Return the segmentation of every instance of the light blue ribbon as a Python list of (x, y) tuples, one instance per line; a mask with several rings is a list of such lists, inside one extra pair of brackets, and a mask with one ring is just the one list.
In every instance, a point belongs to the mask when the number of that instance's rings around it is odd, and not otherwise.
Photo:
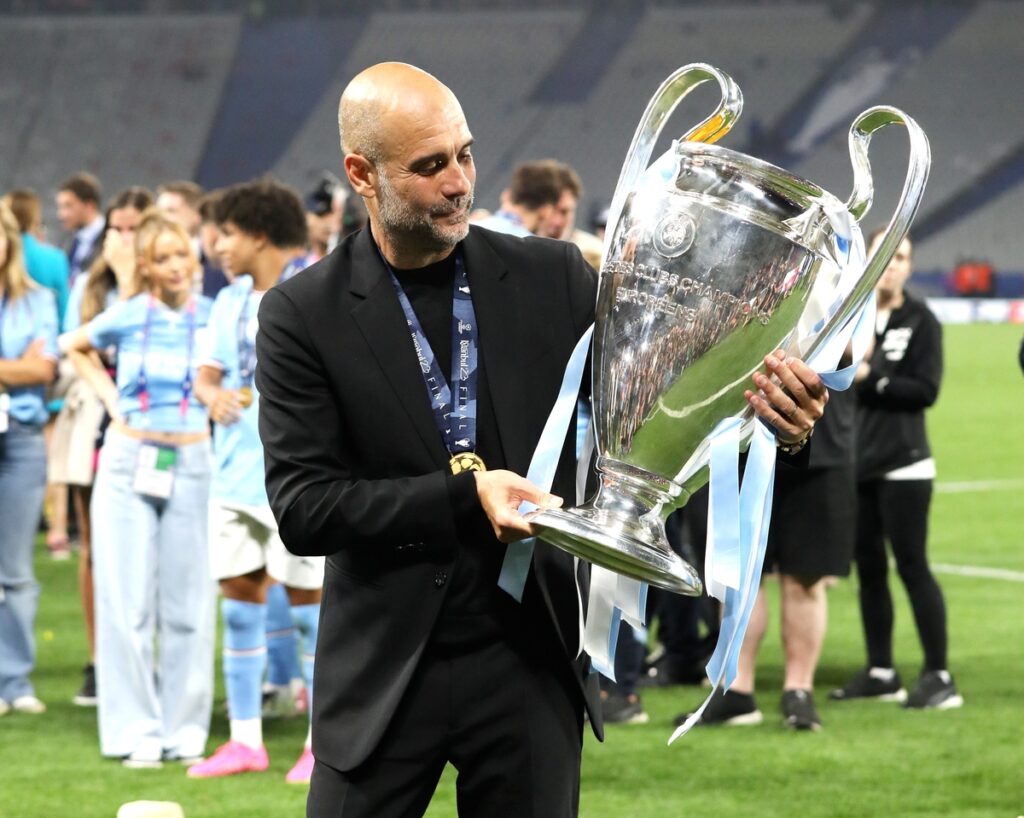
[[(738, 499), (738, 517), (739, 539), (737, 554), (739, 580), (736, 587), (726, 587), (721, 633), (727, 638), (720, 639), (708, 664), (707, 671), (712, 680), (721, 680), (727, 690), (735, 678), (740, 651), (760, 582), (771, 514), (775, 470), (776, 446), (773, 433), (762, 424), (756, 423)], [(738, 449), (733, 448), (731, 460), (726, 467), (734, 476), (738, 469)], [(716, 519), (733, 509), (731, 501), (715, 511)]]
[[(527, 479), (546, 492), (550, 491), (567, 432), (575, 410), (583, 374), (586, 365), (593, 328), (592, 324), (580, 338), (569, 359), (557, 399), (545, 425), (528, 470)], [(520, 603), (532, 560), (536, 538), (531, 538), (508, 544), (498, 581), (498, 586)], [(525, 514), (537, 507), (532, 503), (524, 502), (518, 511)]]

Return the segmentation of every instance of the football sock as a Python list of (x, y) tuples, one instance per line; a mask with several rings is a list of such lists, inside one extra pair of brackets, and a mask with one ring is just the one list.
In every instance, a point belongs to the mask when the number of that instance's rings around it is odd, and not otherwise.
[[(232, 738), (255, 747), (262, 745), (260, 725), (261, 709), (261, 682), (267, 661), (266, 636), (266, 605), (224, 598), (221, 605), (225, 629), (223, 645), (223, 670), (227, 695)], [(240, 733), (246, 739), (236, 736), (236, 725)]]
[(298, 659), (298, 653), (290, 606), (284, 585), (275, 583), (268, 589), (266, 625), (267, 636), (266, 641), (268, 657), (267, 672), (267, 682), (280, 688), (288, 687), (292, 679), (301, 677), (302, 673)]

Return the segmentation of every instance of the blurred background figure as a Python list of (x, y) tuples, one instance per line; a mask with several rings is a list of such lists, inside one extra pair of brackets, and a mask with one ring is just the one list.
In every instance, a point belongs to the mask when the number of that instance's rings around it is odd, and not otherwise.
[(224, 279), (225, 287), (231, 280), (229, 275), (223, 271), (221, 262), (216, 252), (216, 242), (220, 234), (216, 219), (216, 207), (221, 191), (215, 190), (206, 193), (199, 202), (197, 208), (200, 219), (198, 234), (199, 240), (200, 256), (204, 270), (204, 282), (208, 278), (213, 282), (217, 280), (217, 275)]
[(550, 161), (524, 162), (514, 169), (509, 187), (502, 192), (500, 197), (501, 203), (499, 210), (489, 217), (476, 221), (478, 225), (495, 231), (519, 236), (544, 235), (545, 225), (552, 216), (561, 196), (562, 184), (554, 166)]
[(335, 207), (337, 180), (326, 175), (308, 195), (305, 200), (306, 219), (309, 237), (309, 246), (311, 261), (317, 261), (329, 252), (332, 240), (341, 235), (344, 197), (340, 208)]
[[(948, 670), (946, 609), (942, 592), (927, 562), (928, 520), (936, 468), (926, 434), (924, 411), (936, 403), (943, 371), (942, 327), (926, 305), (904, 289), (912, 271), (912, 243), (908, 236), (901, 242), (876, 287), (878, 313), (874, 348), (869, 358), (861, 364), (856, 375), (858, 455), (857, 460), (858, 498), (856, 554), (862, 620), (867, 651), (867, 666), (846, 685), (829, 694), (836, 700), (868, 698), (903, 701), (906, 707), (944, 709), (960, 707), (963, 701)], [(888, 580), (887, 542), (891, 549), (898, 573), (909, 598), (924, 656), (924, 665), (908, 697), (894, 664), (892, 646), (894, 611)], [(873, 234), (870, 249), (875, 250), (882, 238), (881, 230)]]
[[(43, 236), (41, 203), (37, 195), (29, 189), (15, 189), (3, 197), (17, 221), (22, 234), (22, 245), (25, 267), (31, 279), (52, 292), (55, 296), (58, 313), (58, 331), (62, 325), (69, 295), (69, 266), (67, 257), (61, 250), (42, 241)], [(47, 547), (53, 559), (64, 560), (70, 556), (68, 507), (69, 501), (67, 488), (62, 482), (48, 481), (44, 511), (47, 527)], [(47, 388), (47, 409), (50, 416), (44, 428), (48, 459), (52, 459), (53, 430), (56, 415), (60, 410), (73, 370), (70, 366), (58, 365), (58, 378)]]
[(69, 286), (73, 285), (79, 274), (88, 268), (100, 250), (100, 242), (104, 224), (101, 212), (102, 188), (98, 179), (90, 173), (80, 172), (65, 179), (59, 187), (56, 196), (57, 217), (66, 233), (70, 236), (66, 251), (70, 265)]
[(192, 181), (180, 180), (161, 184), (157, 190), (156, 204), (168, 219), (182, 226), (188, 234), (201, 267), (200, 292), (206, 297), (212, 299), (228, 282), (214, 257), (207, 255), (201, 233), (203, 219), (200, 209), (204, 195), (202, 187)]
[(587, 263), (596, 270), (600, 270), (603, 248), (601, 240), (596, 236), (577, 227), (576, 222), (579, 203), (583, 195), (583, 186), (579, 176), (573, 168), (567, 164), (551, 160), (560, 184), (560, 197), (543, 227), (542, 235), (549, 237), (573, 242), (579, 247)]
[[(253, 382), (256, 367), (255, 338), (258, 328), (257, 310), (265, 293), (275, 285), (292, 262), (293, 248), (305, 244), (309, 212), (290, 188), (265, 180), (228, 187), (219, 199), (217, 214), (222, 233), (218, 247), (233, 275), (234, 283), (219, 294), (211, 313), (207, 343), (201, 358), (196, 394), (207, 407), (214, 423), (215, 461), (209, 508), (210, 572), (222, 591), (221, 610), (224, 627), (223, 671), (230, 718), (230, 738), (207, 759), (189, 769), (188, 777), (209, 778), (266, 770), (269, 762), (262, 729), (262, 682), (268, 654), (268, 586), (275, 579), (287, 589), (288, 618), (301, 638), (306, 689), (311, 692), (324, 558), (298, 558), (286, 550), (278, 534), (264, 484), (264, 456), (258, 428), (259, 401)], [(308, 783), (313, 765), (309, 733), (299, 759), (285, 778), (292, 783)], [(330, 214), (330, 191), (325, 191), (321, 205)]]
[(45, 241), (42, 219), (42, 204), (36, 193), (29, 189), (14, 189), (3, 198), (18, 222), (22, 235), (22, 244), (26, 269), (30, 277), (37, 283), (53, 292), (57, 303), (59, 320), (63, 321), (69, 294), (69, 265), (67, 257), (61, 250)]
[[(210, 480), (209, 419), (203, 406), (196, 400), (193, 387), (198, 362), (197, 337), (207, 325), (211, 302), (193, 291), (198, 262), (186, 230), (154, 209), (143, 215), (135, 234), (137, 295), (117, 303), (77, 329), (61, 336), (61, 345), (87, 379), (95, 385), (113, 420), (105, 438), (91, 501), (97, 642), (98, 715), (101, 753), (134, 768), (160, 767), (163, 759), (194, 760), (202, 755), (209, 729), (213, 692), (212, 664), (216, 616), (214, 588), (207, 569), (207, 508)], [(116, 383), (87, 353), (117, 347)]]
[(0, 716), (12, 710), (32, 714), (45, 712), (45, 705), (37, 698), (29, 676), (35, 665), (34, 625), (39, 593), (32, 565), (33, 546), (42, 507), (46, 483), (46, 451), (42, 429), (48, 418), (43, 387), (54, 379), (56, 370), (57, 307), (52, 292), (33, 283), (25, 267), (20, 226), (7, 204), (0, 202)]
[[(75, 705), (87, 707), (95, 706), (97, 701), (95, 619), (93, 593), (93, 559), (90, 503), (98, 455), (106, 425), (109, 421), (98, 392), (105, 380), (98, 385), (81, 377), (68, 358), (63, 358), (61, 368), (69, 366), (74, 372), (55, 422), (48, 472), (51, 483), (68, 486), (77, 527), (79, 547), (78, 584), (90, 658), (83, 670), (82, 685), (72, 700)], [(144, 211), (153, 204), (153, 195), (143, 187), (131, 187), (117, 193), (107, 206), (101, 253), (75, 282), (64, 324), (65, 331), (71, 331), (87, 323), (113, 305), (137, 294), (135, 235)], [(94, 352), (94, 372), (105, 371), (110, 378), (116, 373), (116, 350), (107, 349)]]

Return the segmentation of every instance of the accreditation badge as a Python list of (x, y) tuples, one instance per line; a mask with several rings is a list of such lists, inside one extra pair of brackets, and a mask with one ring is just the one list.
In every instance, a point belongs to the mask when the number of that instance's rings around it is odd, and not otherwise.
[(174, 471), (177, 460), (177, 452), (176, 447), (145, 442), (139, 449), (133, 481), (133, 490), (141, 495), (155, 499), (166, 500), (170, 498), (173, 489)]

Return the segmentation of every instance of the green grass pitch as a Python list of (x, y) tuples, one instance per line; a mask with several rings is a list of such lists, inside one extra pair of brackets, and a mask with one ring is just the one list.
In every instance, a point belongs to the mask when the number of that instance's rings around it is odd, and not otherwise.
[[(951, 668), (966, 700), (961, 711), (907, 713), (894, 704), (827, 702), (825, 692), (863, 664), (863, 653), (854, 581), (843, 581), (830, 591), (830, 625), (817, 679), (817, 698), (825, 730), (814, 735), (785, 732), (777, 711), (782, 672), (776, 617), (762, 651), (757, 694), (767, 720), (759, 727), (697, 730), (666, 748), (673, 715), (697, 705), (704, 694), (693, 687), (648, 692), (643, 699), (652, 719), (646, 726), (611, 726), (604, 744), (586, 739), (580, 814), (586, 818), (638, 818), (642, 816), (842, 818), (932, 816), (964, 818), (1011, 818), (1024, 814), (1024, 588), (1020, 575), (1024, 570), (1024, 378), (1016, 363), (1021, 327), (974, 325), (945, 328), (946, 375), (940, 401), (928, 419), (941, 482), (933, 506), (930, 550), (934, 563), (1016, 571), (1004, 580), (940, 573), (949, 611)], [(120, 804), (134, 799), (178, 800), (189, 818), (250, 818), (304, 815), (305, 791), (285, 784), (283, 776), (298, 754), (306, 730), (301, 720), (268, 722), (265, 730), (271, 761), (270, 772), (210, 781), (188, 781), (182, 768), (169, 765), (160, 771), (128, 770), (98, 755), (94, 711), (71, 705), (87, 656), (75, 585), (75, 562), (52, 563), (40, 548), (37, 569), (43, 587), (37, 629), (40, 658), (34, 679), (50, 711), (38, 718), (14, 713), (0, 719), (0, 817), (7, 818), (113, 818)], [(922, 661), (905, 596), (894, 580), (897, 615), (895, 648), (898, 668), (909, 683)], [(454, 773), (448, 770), (428, 814), (432, 818), (455, 816)], [(227, 738), (222, 689), (219, 685), (211, 747)], [(982, 490), (955, 484), (996, 481)], [(773, 614), (777, 614), (777, 596), (769, 580)]]

